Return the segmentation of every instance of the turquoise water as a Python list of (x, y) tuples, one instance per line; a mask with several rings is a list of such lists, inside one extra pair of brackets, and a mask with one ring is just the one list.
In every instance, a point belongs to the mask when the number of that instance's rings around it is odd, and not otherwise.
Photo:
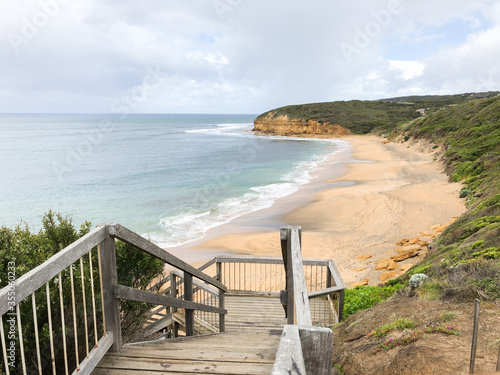
[(202, 238), (210, 228), (215, 228), (247, 213), (272, 206), (278, 198), (291, 194), (311, 180), (311, 173), (320, 161), (338, 150), (338, 142), (325, 140), (306, 140), (256, 136), (251, 132), (254, 115), (130, 115), (124, 118), (117, 115), (0, 115), (0, 171), (2, 177), (0, 187), (0, 225), (12, 227), (24, 221), (34, 230), (40, 229), (42, 215), (50, 209), (72, 217), (75, 225), (89, 219), (94, 225), (103, 222), (117, 222), (149, 237), (163, 247), (172, 247)]

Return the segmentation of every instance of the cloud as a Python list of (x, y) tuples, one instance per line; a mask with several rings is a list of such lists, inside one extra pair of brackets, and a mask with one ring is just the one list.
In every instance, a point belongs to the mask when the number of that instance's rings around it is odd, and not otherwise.
[[(0, 112), (109, 112), (113, 102), (128, 90), (140, 86), (150, 67), (159, 67), (164, 78), (151, 95), (133, 109), (138, 112), (178, 112), (257, 113), (286, 104), (349, 99), (370, 99), (416, 93), (445, 93), (499, 88), (495, 69), (500, 21), (500, 6), (491, 1), (476, 2), (453, 0), (411, 2), (407, 0), (367, 0), (354, 3), (320, 0), (310, 3), (299, 1), (228, 0), (152, 1), (144, 3), (128, 0), (109, 0), (78, 2), (70, 0), (41, 0), (37, 2), (6, 0), (0, 5), (0, 45), (1, 52)], [(356, 48), (348, 60), (342, 46), (348, 44)], [(454, 38), (456, 26), (464, 25), (460, 39)], [(25, 39), (17, 45), (11, 41), (14, 34)]]

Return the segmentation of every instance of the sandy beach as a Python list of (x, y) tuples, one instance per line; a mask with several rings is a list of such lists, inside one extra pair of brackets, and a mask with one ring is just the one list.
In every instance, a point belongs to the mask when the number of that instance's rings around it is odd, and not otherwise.
[[(346, 172), (333, 180), (322, 180), (325, 188), (315, 192), (313, 197), (296, 196), (305, 201), (301, 206), (294, 205), (282, 218), (281, 222), (303, 226), (303, 258), (333, 259), (348, 286), (362, 284), (375, 285), (401, 274), (424, 257), (428, 247), (410, 243), (418, 241), (423, 245), (429, 242), (453, 220), (465, 211), (464, 201), (459, 198), (460, 184), (450, 183), (441, 163), (434, 160), (437, 151), (428, 145), (403, 143), (386, 143), (383, 138), (372, 136), (351, 136), (343, 138), (352, 145), (352, 154), (346, 161)], [(227, 234), (201, 242), (192, 250), (213, 252), (218, 250), (227, 253), (249, 254), (263, 256), (281, 256), (278, 232), (274, 230)], [(395, 262), (390, 259), (416, 248), (411, 257)], [(412, 240), (405, 243), (400, 243), (404, 239)]]

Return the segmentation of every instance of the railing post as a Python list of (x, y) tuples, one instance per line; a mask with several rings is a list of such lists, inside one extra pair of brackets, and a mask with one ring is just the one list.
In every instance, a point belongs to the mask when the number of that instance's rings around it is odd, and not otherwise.
[[(177, 277), (174, 273), (170, 273), (171, 281), (170, 289), (170, 293), (173, 298), (177, 298)], [(171, 307), (172, 317), (172, 334), (174, 338), (178, 338), (178, 323), (173, 320), (173, 314), (177, 313), (177, 308), (173, 307)]]
[[(221, 313), (219, 315), (219, 332), (225, 332), (225, 314)], [(225, 307), (225, 293), (223, 290), (219, 289), (219, 308), (224, 309)]]
[(292, 262), (292, 258), (290, 254), (291, 250), (290, 243), (291, 245), (291, 227), (289, 226), (287, 227), (281, 228), (280, 233), (281, 243), (281, 247), (284, 267), (285, 269), (286, 285), (285, 289), (286, 293), (286, 305), (284, 305), (286, 313), (287, 320), (287, 324), (294, 324), (294, 294), (293, 281)]
[(339, 322), (341, 322), (343, 318), (344, 300), (345, 291), (343, 290), (342, 289), (339, 293), (339, 299), (338, 316)]
[(122, 346), (122, 337), (119, 301), (115, 297), (114, 290), (118, 283), (117, 276), (116, 256), (115, 245), (115, 240), (111, 237), (113, 226), (108, 225), (106, 226), (107, 234), (106, 239), (102, 242), (101, 247), (102, 280), (103, 290), (102, 289), (104, 305), (103, 308), (106, 320), (106, 330), (113, 332), (114, 342), (110, 350), (116, 352), (120, 350)]
[(222, 283), (222, 264), (221, 262), (217, 260), (216, 263), (216, 279), (220, 282)]
[[(193, 301), (193, 276), (185, 271), (184, 274), (184, 299), (187, 301)], [(185, 324), (186, 336), (194, 336), (194, 310), (190, 309), (185, 309)]]
[[(216, 259), (216, 279), (220, 282), (222, 283), (222, 263)], [(219, 308), (224, 309), (225, 307), (225, 293), (223, 290), (219, 289)], [(225, 314), (219, 314), (219, 332), (225, 332)]]

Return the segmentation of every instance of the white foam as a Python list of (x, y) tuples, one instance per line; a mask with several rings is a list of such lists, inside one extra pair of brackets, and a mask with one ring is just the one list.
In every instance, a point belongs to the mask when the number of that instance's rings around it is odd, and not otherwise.
[[(277, 199), (293, 194), (299, 190), (299, 186), (307, 184), (315, 177), (310, 174), (322, 164), (329, 164), (339, 162), (338, 156), (343, 154), (349, 148), (349, 143), (341, 140), (328, 140), (318, 139), (322, 141), (335, 142), (337, 146), (336, 151), (326, 156), (315, 156), (312, 161), (307, 161), (296, 163), (295, 169), (281, 178), (282, 182), (261, 186), (251, 187), (249, 192), (239, 197), (225, 199), (211, 209), (200, 212), (187, 212), (174, 216), (162, 218), (158, 224), (162, 230), (162, 235), (152, 236), (152, 240), (162, 247), (174, 247), (198, 240), (204, 237), (209, 230), (227, 223), (243, 215), (273, 206)], [(166, 236), (168, 240), (164, 241)]]

